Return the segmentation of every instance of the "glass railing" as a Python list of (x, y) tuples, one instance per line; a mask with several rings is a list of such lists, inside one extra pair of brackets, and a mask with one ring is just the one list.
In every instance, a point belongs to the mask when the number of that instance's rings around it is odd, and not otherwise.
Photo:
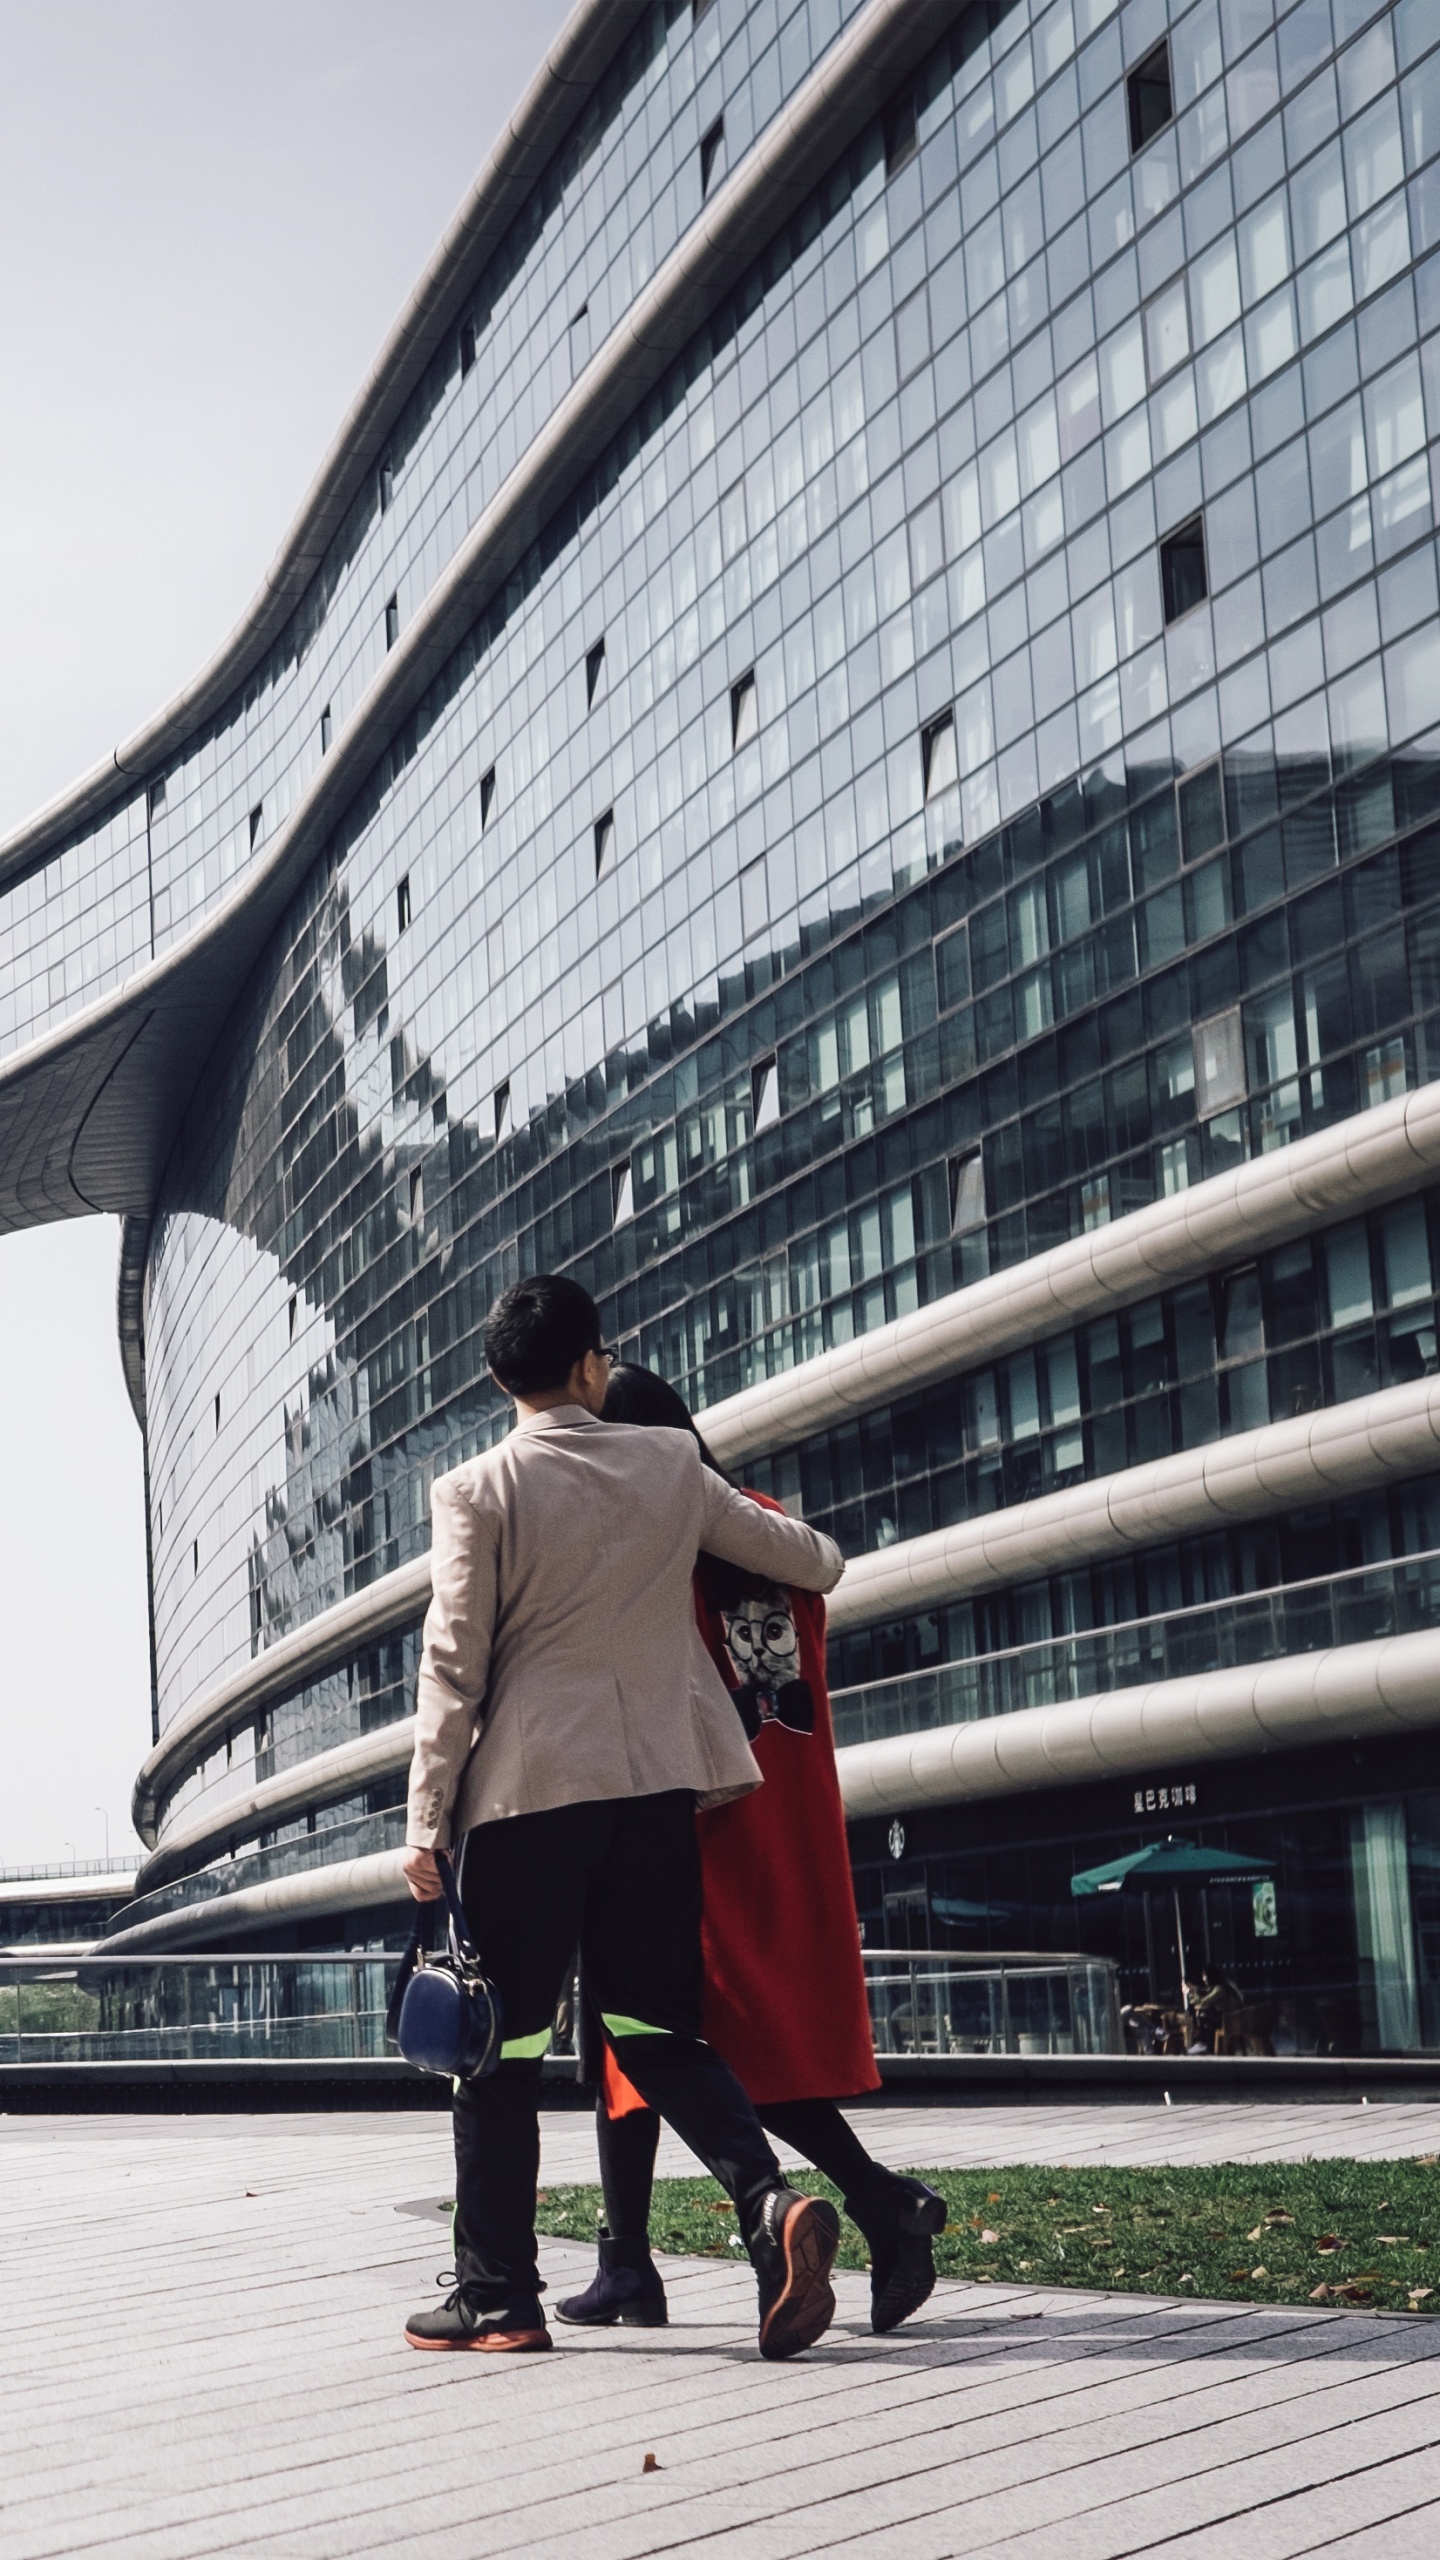
[[(383, 1955), (321, 1957), (271, 1955), (250, 1958), (178, 1957), (114, 1960), (99, 1956), (64, 1962), (0, 1958), (0, 2063), (368, 2061), (394, 2056), (384, 2036), (385, 2010), (397, 1958)], [(1107, 1960), (1071, 1955), (958, 1956), (865, 1951), (865, 1969), (877, 2052), (883, 2055), (1116, 2052), (1121, 2050), (1116, 1968)], [(563, 2034), (551, 2050), (566, 2050)]]
[(396, 1958), (281, 1956), (230, 1960), (175, 1957), (123, 1960), (91, 1957), (64, 1964), (36, 1959), (0, 1959), (0, 2064), (141, 2061), (268, 2061), (376, 2059), (385, 2056), (384, 2015)]
[(1116, 1965), (1108, 1960), (1073, 1954), (961, 1955), (866, 1951), (865, 1963), (875, 2049), (879, 2056), (953, 2056), (987, 2054), (1105, 2054), (1123, 2052)]
[(1440, 1550), (962, 1660), (831, 1693), (837, 1744), (848, 1744), (997, 1716), (1148, 1683), (1371, 1641), (1440, 1625)]

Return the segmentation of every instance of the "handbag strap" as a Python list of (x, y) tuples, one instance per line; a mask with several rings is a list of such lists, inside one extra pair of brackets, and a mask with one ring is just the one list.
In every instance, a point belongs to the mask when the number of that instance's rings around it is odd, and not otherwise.
[[(416, 1903), (407, 1943), (402, 1953), (386, 2014), (385, 2033), (391, 2042), (397, 2041), (398, 2023), (404, 1992), (422, 1956), (430, 1952), (439, 1905), (433, 1901)], [(447, 1852), (437, 1850), (435, 1854), (454, 1952), (467, 1965), (479, 1965), (469, 1933), (467, 1920), (456, 1882), (452, 1860)]]
[(456, 1881), (452, 1859), (447, 1851), (437, 1849), (434, 1854), (448, 1913), (451, 1934), (457, 1953), (470, 1962), (478, 1961), (469, 1931), (468, 1922)]

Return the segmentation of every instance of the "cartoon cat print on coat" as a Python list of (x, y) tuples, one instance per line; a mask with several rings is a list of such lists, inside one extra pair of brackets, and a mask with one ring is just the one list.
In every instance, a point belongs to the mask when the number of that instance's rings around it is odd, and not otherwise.
[(800, 1640), (787, 1591), (777, 1586), (764, 1586), (721, 1610), (726, 1646), (738, 1682), (733, 1699), (751, 1741), (767, 1722), (779, 1722), (793, 1732), (810, 1735), (815, 1729), (815, 1705), (810, 1685), (800, 1674)]

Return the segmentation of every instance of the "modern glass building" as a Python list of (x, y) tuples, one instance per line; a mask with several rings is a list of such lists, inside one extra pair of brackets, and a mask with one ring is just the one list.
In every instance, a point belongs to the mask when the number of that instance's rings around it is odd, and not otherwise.
[(1440, 17), (1431, 0), (969, 0), (580, 0), (379, 360), (244, 623), (184, 697), (0, 851), (0, 1216), (124, 1215), (118, 1325), (148, 1465), (156, 1740), (135, 1788), (147, 1856), (115, 1948), (373, 1946), (402, 1924), (397, 1854), (433, 1478), (507, 1427), (480, 1351), (486, 1304), (521, 1269), (564, 1267), (596, 1291), (610, 1333), (681, 1386), (734, 1470), (834, 1529), (853, 1561), (832, 1608), (832, 1678), (869, 1944), (1090, 1949), (1120, 1958), (1131, 1995), (1176, 1977), (1169, 1905), (1070, 1898), (1070, 1874), (1176, 1828), (1268, 1871), (1185, 1914), (1281, 2050), (1440, 2048), (1440, 659), (1432, 459), (1440, 428)]

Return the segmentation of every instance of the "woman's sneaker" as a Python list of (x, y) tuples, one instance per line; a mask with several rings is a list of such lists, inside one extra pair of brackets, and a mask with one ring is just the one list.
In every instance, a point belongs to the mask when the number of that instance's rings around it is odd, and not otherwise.
[(517, 2296), (502, 2308), (473, 2306), (458, 2286), (438, 2309), (412, 2314), (405, 2326), (405, 2341), (415, 2349), (446, 2352), (530, 2352), (550, 2350), (552, 2343), (538, 2296)]
[(759, 2347), (762, 2358), (786, 2360), (817, 2342), (834, 2318), (835, 2300), (830, 2275), (839, 2244), (839, 2221), (833, 2206), (783, 2186), (770, 2191), (763, 2200), (759, 2227), (750, 2252), (757, 2276), (760, 2308)]
[(897, 2327), (927, 2302), (937, 2282), (932, 2239), (944, 2228), (948, 2210), (943, 2196), (917, 2179), (886, 2172), (874, 2192), (846, 2202), (846, 2211), (858, 2225), (871, 2249), (872, 2332), (883, 2335)]
[(668, 2325), (668, 2307), (664, 2286), (645, 2239), (615, 2239), (602, 2230), (599, 2239), (599, 2268), (586, 2290), (555, 2305), (559, 2319), (573, 2325), (658, 2327)]

